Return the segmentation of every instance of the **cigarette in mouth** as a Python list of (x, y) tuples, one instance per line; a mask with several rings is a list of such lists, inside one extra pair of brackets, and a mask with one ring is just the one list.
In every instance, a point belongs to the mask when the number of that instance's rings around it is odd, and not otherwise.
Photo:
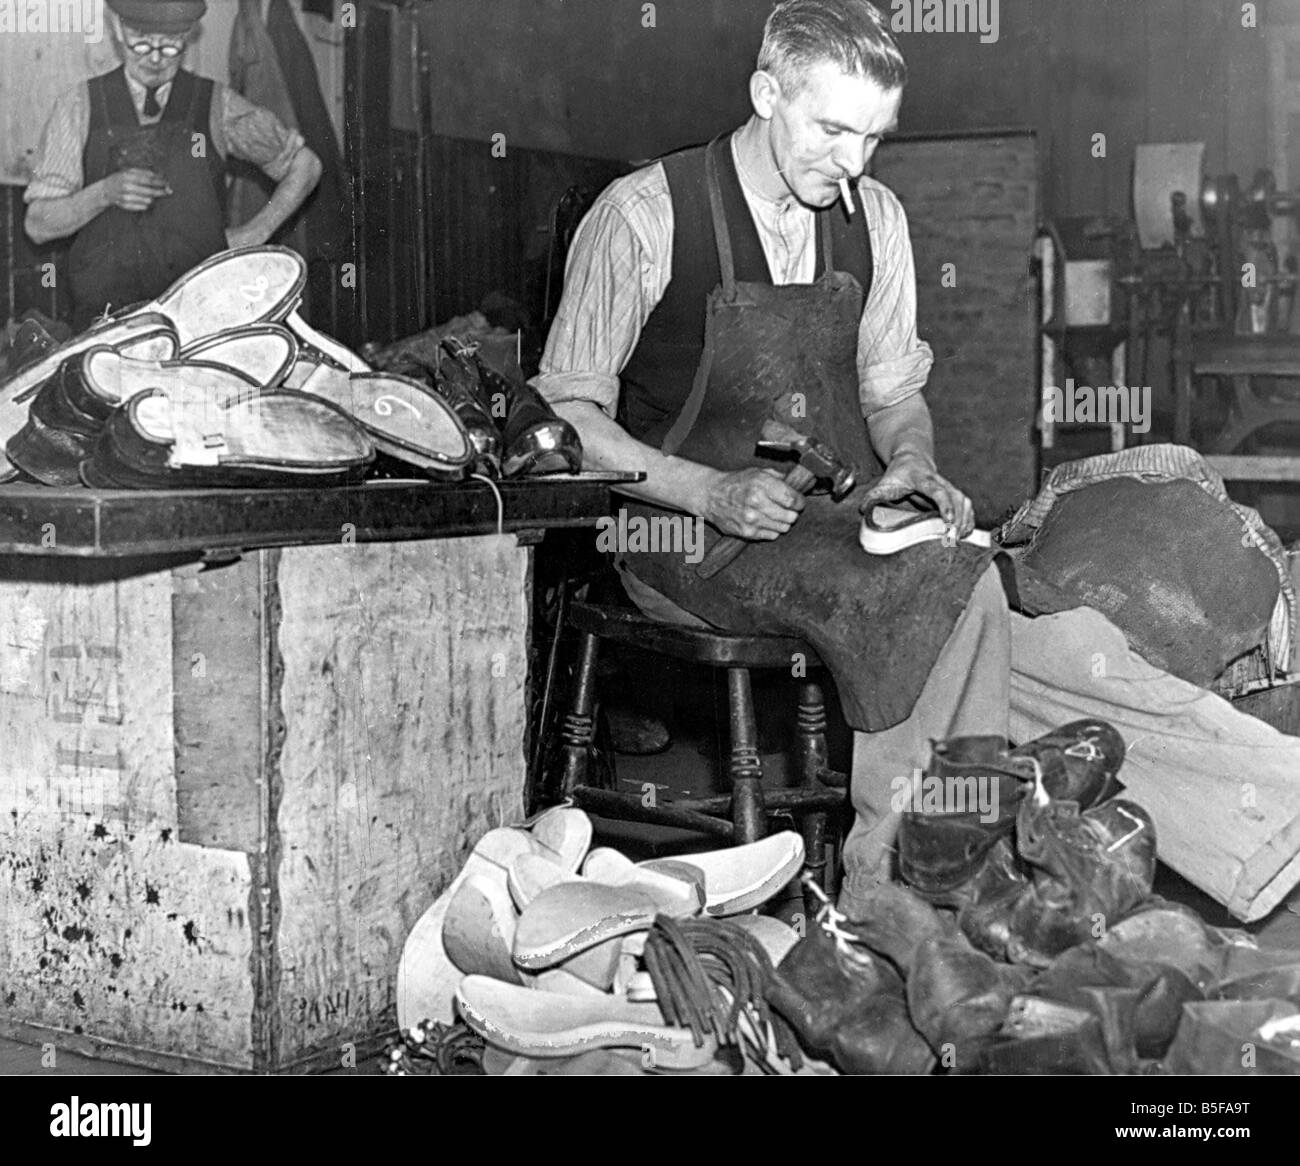
[(854, 215), (854, 205), (852, 200), (852, 196), (849, 184), (846, 178), (841, 177), (838, 181), (842, 198), (849, 216)]

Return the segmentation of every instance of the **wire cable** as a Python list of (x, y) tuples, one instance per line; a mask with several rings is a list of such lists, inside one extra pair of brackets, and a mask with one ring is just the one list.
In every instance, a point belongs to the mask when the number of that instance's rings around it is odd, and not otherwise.
[(497, 510), (497, 536), (504, 534), (504, 508), (503, 499), (497, 484), (490, 478), (480, 473), (471, 473), (469, 477), (484, 483), (489, 487), (495, 498)]

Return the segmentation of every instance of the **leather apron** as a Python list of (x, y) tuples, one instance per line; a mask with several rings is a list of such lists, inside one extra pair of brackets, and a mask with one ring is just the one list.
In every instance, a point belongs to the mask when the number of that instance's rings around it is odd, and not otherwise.
[[(227, 247), (224, 224), (224, 165), (211, 140), (209, 115), (214, 83), (183, 70), (176, 73), (162, 118), (150, 126), (141, 126), (126, 82), (124, 67), (89, 81), (90, 124), (82, 162), (86, 186), (120, 170), (139, 167), (155, 171), (166, 179), (174, 193), (155, 200), (145, 212), (130, 212), (111, 205), (79, 231), (69, 252), (69, 275), (74, 308), (73, 326), (80, 331), (111, 305), (112, 310), (155, 298), (189, 269)], [(206, 156), (194, 157), (193, 134), (203, 134)]]
[[(950, 549), (933, 542), (888, 557), (871, 556), (859, 549), (857, 500), (863, 487), (880, 475), (860, 406), (856, 348), (866, 294), (854, 275), (834, 269), (831, 231), (819, 214), (820, 277), (813, 284), (776, 286), (770, 282), (737, 281), (719, 174), (724, 166), (735, 172), (728, 141), (719, 138), (705, 153), (709, 206), (722, 281), (707, 298), (703, 353), (690, 394), (659, 445), (662, 451), (728, 471), (764, 465), (783, 471), (789, 464), (758, 456), (755, 445), (765, 419), (773, 416), (831, 446), (858, 473), (859, 491), (839, 503), (815, 493), (791, 531), (774, 541), (753, 542), (737, 560), (710, 580), (702, 579), (679, 548), (620, 554), (620, 566), (694, 615), (728, 631), (794, 635), (809, 642), (833, 672), (848, 723), (857, 730), (876, 732), (908, 717), (941, 648), (993, 555), (963, 544)], [(627, 503), (628, 518), (684, 517), (642, 502)], [(705, 547), (717, 541), (721, 533), (705, 523)]]

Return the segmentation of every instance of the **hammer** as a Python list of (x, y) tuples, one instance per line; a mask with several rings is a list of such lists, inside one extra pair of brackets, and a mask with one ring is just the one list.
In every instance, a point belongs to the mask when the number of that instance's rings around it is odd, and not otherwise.
[[(851, 467), (845, 465), (834, 451), (815, 438), (801, 433), (780, 421), (768, 419), (763, 426), (757, 448), (765, 452), (782, 453), (797, 452), (799, 461), (785, 475), (784, 482), (800, 494), (809, 495), (819, 479), (829, 479), (831, 496), (838, 501), (854, 488), (855, 478)], [(706, 579), (711, 578), (735, 560), (752, 541), (732, 536), (724, 536), (710, 550), (696, 568), (697, 575)]]

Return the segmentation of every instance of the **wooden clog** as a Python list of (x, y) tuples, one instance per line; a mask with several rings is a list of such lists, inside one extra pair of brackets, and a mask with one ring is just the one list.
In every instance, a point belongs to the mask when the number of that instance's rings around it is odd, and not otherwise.
[(466, 1023), (493, 1045), (527, 1057), (566, 1057), (601, 1048), (629, 1048), (642, 1050), (646, 1068), (694, 1068), (710, 1062), (717, 1051), (716, 1039), (709, 1037), (697, 1048), (690, 1030), (667, 1025), (656, 1003), (632, 1003), (625, 997), (606, 995), (598, 999), (535, 991), (481, 976), (468, 976), (455, 992), (458, 1008)]
[(501, 881), (492, 874), (477, 874), (464, 879), (449, 903), (443, 925), (442, 942), (448, 958), (462, 973), (484, 975), (512, 983), (522, 982), (511, 957), (517, 919), (513, 904)]
[(593, 829), (585, 812), (570, 806), (551, 807), (522, 825), (496, 828), (486, 832), (472, 849), (461, 870), (420, 917), (405, 940), (396, 978), (398, 1020), (404, 1029), (426, 1018), (448, 1023), (454, 1019), (453, 998), (461, 974), (451, 962), (443, 945), (442, 931), (450, 903), (463, 881), (474, 875), (504, 883), (511, 863), (524, 853), (540, 854), (573, 874), (585, 858)]
[(560, 882), (542, 891), (521, 914), (514, 941), (514, 959), (519, 966), (533, 972), (561, 964), (583, 951), (630, 932), (648, 930), (661, 905), (651, 893), (636, 887), (612, 887), (586, 880)]
[(714, 917), (739, 914), (759, 906), (783, 888), (798, 872), (804, 863), (804, 844), (801, 836), (793, 831), (782, 831), (750, 844), (714, 851), (683, 855), (675, 859), (656, 859), (640, 864), (645, 869), (673, 873), (666, 863), (680, 863), (698, 869), (703, 877), (706, 898), (705, 913)]

